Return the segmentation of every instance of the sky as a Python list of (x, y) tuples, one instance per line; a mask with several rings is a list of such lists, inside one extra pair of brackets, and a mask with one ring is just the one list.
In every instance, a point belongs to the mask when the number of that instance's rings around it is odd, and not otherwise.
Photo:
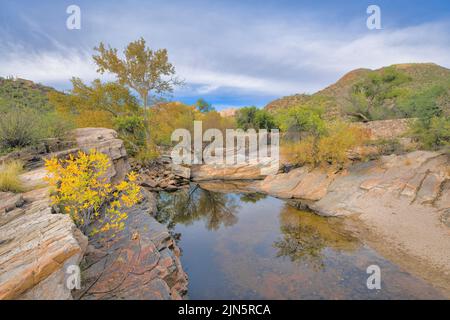
[[(346, 73), (357, 68), (378, 68), (396, 63), (431, 62), (450, 68), (450, 0), (368, 1), (363, 0), (329, 1), (248, 1), (244, 0), (234, 1), (177, 1), (99, 0), (95, 1), (65, 0), (52, 1), (0, 0), (0, 76), (14, 76), (28, 79), (64, 90), (70, 89), (70, 79), (77, 76), (87, 83), (98, 77), (106, 81), (115, 80), (113, 75), (96, 73), (96, 67), (92, 59), (93, 48), (101, 42), (116, 48), (121, 52), (128, 43), (143, 36), (152, 49), (167, 48), (170, 61), (174, 64), (178, 76), (185, 81), (184, 86), (177, 88), (169, 99), (193, 104), (200, 96), (218, 109), (255, 105), (260, 107), (277, 98), (297, 93), (313, 93), (333, 83)], [(65, 26), (69, 14), (65, 12), (69, 5), (78, 5), (81, 11), (81, 30), (70, 30)], [(370, 30), (365, 23), (370, 14), (366, 12), (368, 5), (378, 5), (381, 13), (381, 29)]]

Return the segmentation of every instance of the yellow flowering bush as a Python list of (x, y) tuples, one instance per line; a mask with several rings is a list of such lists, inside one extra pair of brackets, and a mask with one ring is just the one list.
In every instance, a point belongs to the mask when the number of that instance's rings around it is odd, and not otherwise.
[[(78, 227), (85, 228), (93, 219), (98, 218), (101, 224), (100, 228), (93, 229), (92, 233), (105, 232), (109, 230), (122, 230), (124, 226), (124, 221), (129, 216), (122, 210), (132, 206), (140, 201), (141, 197), (140, 188), (136, 182), (136, 173), (132, 172), (127, 175), (127, 179), (114, 186), (109, 183), (105, 175), (110, 165), (107, 155), (91, 149), (90, 153), (78, 152), (77, 156), (70, 155), (68, 159), (60, 160), (53, 158), (46, 160), (45, 166), (49, 173), (46, 178), (55, 191), (51, 197), (52, 204), (60, 206), (63, 211), (71, 216)], [(101, 210), (104, 209), (105, 215), (100, 217)]]

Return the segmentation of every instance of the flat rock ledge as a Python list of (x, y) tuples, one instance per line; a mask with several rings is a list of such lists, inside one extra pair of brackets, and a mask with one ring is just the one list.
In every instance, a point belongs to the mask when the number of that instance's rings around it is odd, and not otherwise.
[(65, 284), (67, 266), (79, 264), (87, 244), (87, 238), (77, 229), (69, 216), (61, 214), (52, 214), (48, 196), (47, 187), (20, 195), (16, 195), (9, 193), (0, 193), (0, 299), (71, 299), (71, 293)]

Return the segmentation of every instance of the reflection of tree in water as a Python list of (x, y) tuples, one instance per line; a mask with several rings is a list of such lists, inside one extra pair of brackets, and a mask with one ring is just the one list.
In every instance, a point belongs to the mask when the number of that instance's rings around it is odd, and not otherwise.
[(280, 227), (283, 237), (274, 242), (273, 246), (278, 249), (277, 257), (287, 257), (293, 262), (310, 262), (314, 268), (319, 269), (324, 267), (322, 252), (324, 248), (329, 247), (335, 250), (341, 250), (350, 251), (355, 249), (358, 245), (357, 240), (344, 230), (341, 222), (330, 218), (321, 217), (309, 212), (301, 211), (286, 204), (280, 214)]
[(188, 189), (179, 191), (175, 193), (162, 193), (158, 205), (158, 212), (157, 217), (158, 221), (167, 224), (169, 229), (173, 228), (176, 224), (180, 223), (185, 225), (189, 225), (198, 220), (204, 220), (209, 230), (217, 230), (221, 225), (228, 226), (234, 225), (237, 221), (236, 212), (239, 207), (234, 198), (227, 194), (214, 192), (202, 189), (197, 185)]
[(303, 225), (293, 226), (281, 226), (281, 231), (283, 234), (283, 239), (275, 241), (273, 245), (278, 249), (277, 257), (283, 257), (281, 256), (289, 257), (292, 262), (303, 261), (307, 261), (311, 262), (314, 268), (323, 268), (323, 264), (321, 254), (322, 249), (325, 247), (325, 243), (317, 231), (309, 226), (301, 226)]
[(240, 201), (244, 202), (245, 203), (255, 203), (267, 197), (265, 194), (259, 193), (245, 193), (240, 195)]

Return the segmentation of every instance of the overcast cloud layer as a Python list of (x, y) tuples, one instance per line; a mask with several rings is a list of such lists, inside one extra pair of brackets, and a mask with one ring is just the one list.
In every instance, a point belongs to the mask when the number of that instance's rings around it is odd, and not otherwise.
[[(432, 8), (424, 9), (410, 0), (394, 6), (379, 0), (382, 13), (382, 30), (369, 31), (366, 27), (366, 9), (368, 4), (363, 1), (348, 1), (344, 7), (332, 2), (316, 6), (309, 2), (268, 3), (260, 6), (257, 2), (171, 2), (123, 1), (116, 3), (97, 1), (93, 4), (82, 1), (65, 2), (61, 1), (23, 2), (19, 5), (13, 1), (5, 0), (0, 5), (0, 76), (16, 76), (51, 85), (61, 89), (69, 88), (69, 79), (74, 76), (89, 81), (99, 76), (91, 58), (93, 47), (102, 41), (120, 49), (129, 42), (143, 36), (153, 48), (166, 47), (179, 76), (185, 80), (186, 86), (176, 91), (173, 98), (189, 102), (203, 96), (218, 107), (239, 106), (251, 104), (262, 106), (274, 98), (295, 93), (314, 92), (334, 82), (345, 73), (356, 68), (377, 68), (395, 63), (416, 62), (431, 62), (450, 67), (449, 7), (438, 1), (428, 3)], [(70, 31), (65, 28), (66, 7), (74, 2), (82, 8), (82, 29)], [(107, 75), (100, 78), (113, 79)]]

